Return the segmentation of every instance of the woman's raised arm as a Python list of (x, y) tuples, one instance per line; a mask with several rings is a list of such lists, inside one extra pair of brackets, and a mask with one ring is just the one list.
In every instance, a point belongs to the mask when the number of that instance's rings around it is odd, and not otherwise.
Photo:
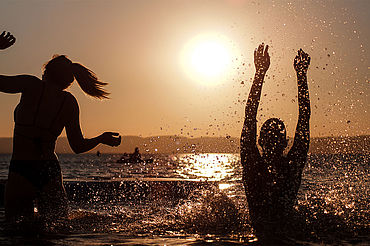
[[(18, 93), (23, 92), (26, 88), (32, 84), (32, 80), (39, 80), (35, 77), (30, 75), (22, 75), (10, 76), (0, 75), (0, 92), (11, 93)], [(0, 50), (4, 50), (8, 48), (14, 44), (16, 40), (16, 38), (8, 32), (3, 31), (0, 35)]]

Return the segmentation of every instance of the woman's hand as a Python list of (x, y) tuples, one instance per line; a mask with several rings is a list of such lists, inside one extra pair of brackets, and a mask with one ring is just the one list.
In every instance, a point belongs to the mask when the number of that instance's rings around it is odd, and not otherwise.
[(265, 50), (263, 42), (254, 52), (254, 61), (256, 69), (256, 72), (259, 72), (266, 73), (270, 65), (270, 57), (268, 53), (268, 46), (267, 44)]
[(15, 37), (8, 32), (3, 31), (3, 32), (0, 36), (0, 50), (3, 50), (11, 46), (15, 43), (16, 39)]
[(115, 147), (119, 145), (120, 145), (121, 141), (121, 136), (119, 136), (119, 133), (111, 132), (104, 132), (103, 134), (99, 136), (101, 144), (102, 143), (111, 146)]
[(301, 74), (303, 73), (307, 73), (308, 68), (310, 64), (310, 56), (301, 49), (298, 50), (298, 55), (295, 57), (294, 62), (294, 67), (297, 73)]

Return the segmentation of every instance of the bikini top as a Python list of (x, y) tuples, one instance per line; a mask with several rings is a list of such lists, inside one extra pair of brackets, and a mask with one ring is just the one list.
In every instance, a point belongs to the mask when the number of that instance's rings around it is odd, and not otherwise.
[(56, 140), (60, 133), (56, 133), (55, 124), (60, 116), (67, 96), (67, 93), (64, 92), (62, 101), (60, 104), (56, 114), (54, 116), (49, 125), (43, 125), (39, 118), (40, 114), (40, 109), (43, 99), (45, 95), (45, 88), (46, 86), (44, 81), (42, 84), (42, 89), (41, 94), (38, 101), (35, 113), (33, 117), (32, 123), (22, 123), (17, 120), (17, 112), (19, 109), (20, 104), (18, 104), (14, 112), (15, 130), (15, 134), (20, 135), (24, 137), (30, 138), (38, 142), (52, 142)]

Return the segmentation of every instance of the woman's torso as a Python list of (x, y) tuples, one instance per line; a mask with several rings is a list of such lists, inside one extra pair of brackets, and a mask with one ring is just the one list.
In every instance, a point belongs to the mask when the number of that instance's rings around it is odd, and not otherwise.
[(68, 93), (59, 89), (52, 84), (37, 79), (29, 82), (34, 84), (22, 93), (21, 99), (14, 112), (14, 118), (15, 124), (13, 142), (13, 151), (12, 160), (56, 160), (57, 158), (54, 152), (56, 140), (61, 133), (66, 123), (68, 114), (67, 103)]

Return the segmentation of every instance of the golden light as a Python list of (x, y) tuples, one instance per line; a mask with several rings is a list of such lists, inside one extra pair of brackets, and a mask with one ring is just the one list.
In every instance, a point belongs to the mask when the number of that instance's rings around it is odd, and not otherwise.
[(225, 190), (230, 188), (231, 187), (235, 185), (231, 184), (225, 183), (220, 183), (219, 186), (220, 191), (221, 190)]
[(179, 164), (179, 168), (176, 170), (177, 174), (178, 174), (185, 178), (196, 179), (206, 179), (212, 181), (219, 181), (224, 179), (229, 176), (231, 176), (234, 171), (232, 164), (234, 160), (233, 154), (219, 154), (210, 153), (206, 154), (186, 154), (180, 155), (178, 160)]
[(222, 82), (225, 77), (230, 70), (232, 59), (232, 51), (231, 42), (225, 36), (218, 34), (203, 34), (195, 37), (186, 44), (181, 55), (181, 61), (183, 68), (190, 78), (203, 84), (212, 85)]

